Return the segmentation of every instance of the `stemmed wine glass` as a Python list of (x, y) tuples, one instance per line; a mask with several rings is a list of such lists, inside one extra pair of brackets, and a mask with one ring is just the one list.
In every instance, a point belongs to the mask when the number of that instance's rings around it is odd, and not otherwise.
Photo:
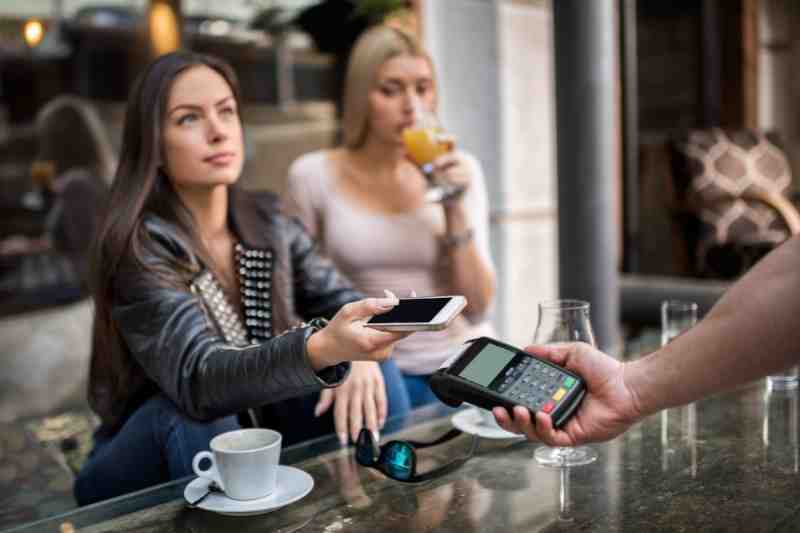
[(402, 135), (404, 144), (409, 157), (419, 168), (425, 177), (428, 187), (425, 197), (426, 201), (430, 203), (442, 202), (460, 193), (461, 187), (445, 181), (436, 175), (433, 163), (435, 159), (454, 150), (455, 146), (455, 136), (444, 131), (434, 113), (423, 106), (421, 102), (415, 100), (413, 104), (414, 110), (414, 123), (403, 131)]
[[(533, 340), (533, 344), (549, 344), (571, 342), (584, 342), (595, 347), (595, 341), (589, 314), (590, 303), (579, 300), (556, 300), (539, 303), (539, 317)], [(552, 467), (568, 467), (584, 465), (595, 461), (598, 456), (596, 451), (592, 448), (587, 446), (567, 447), (557, 447), (539, 446), (534, 453), (535, 459), (540, 465)]]

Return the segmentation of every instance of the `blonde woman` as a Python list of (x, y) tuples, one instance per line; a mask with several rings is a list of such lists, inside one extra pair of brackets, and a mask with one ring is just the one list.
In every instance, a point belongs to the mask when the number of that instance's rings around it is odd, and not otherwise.
[[(470, 302), (465, 312), (445, 331), (419, 333), (397, 343), (392, 364), (398, 365), (412, 408), (436, 400), (426, 383), (428, 377), (467, 339), (492, 332), (486, 319), (495, 291), (495, 278), (488, 246), (487, 201), (481, 165), (470, 155), (460, 150), (440, 157), (433, 163), (438, 176), (463, 187), (464, 193), (444, 203), (425, 203), (426, 181), (419, 169), (407, 158), (401, 132), (413, 123), (415, 105), (435, 111), (437, 95), (433, 64), (417, 40), (397, 29), (381, 26), (365, 32), (354, 47), (347, 73), (344, 98), (343, 145), (335, 149), (313, 152), (300, 157), (290, 168), (286, 204), (292, 213), (298, 215), (338, 267), (367, 295), (380, 295), (386, 286), (402, 297), (414, 291), (419, 295), (463, 294)], [(324, 391), (317, 412), (326, 411), (333, 402), (337, 431), (344, 432), (349, 420), (364, 419), (357, 407), (382, 400), (364, 396), (367, 390), (374, 396), (384, 389), (379, 383), (392, 377), (385, 364), (383, 376), (375, 362), (354, 362), (351, 378), (335, 391)], [(389, 414), (404, 407), (389, 397)]]

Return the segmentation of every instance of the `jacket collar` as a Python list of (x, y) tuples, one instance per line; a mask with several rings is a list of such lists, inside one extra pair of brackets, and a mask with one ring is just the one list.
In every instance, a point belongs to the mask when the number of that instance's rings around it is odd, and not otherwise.
[(249, 191), (233, 185), (229, 190), (229, 218), (233, 231), (245, 247), (257, 249), (275, 249), (275, 243), (277, 227), (274, 215), (279, 212), (280, 206), (275, 194), (265, 191)]

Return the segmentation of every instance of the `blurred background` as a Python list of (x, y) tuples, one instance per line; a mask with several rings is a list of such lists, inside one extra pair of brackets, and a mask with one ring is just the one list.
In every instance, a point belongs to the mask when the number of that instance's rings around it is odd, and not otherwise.
[[(182, 47), (219, 56), (233, 64), (243, 89), (247, 152), (244, 187), (284, 191), (288, 165), (301, 154), (336, 144), (339, 132), (339, 100), (348, 51), (361, 32), (372, 24), (397, 24), (421, 37), (431, 53), (439, 82), (441, 123), (483, 164), (490, 196), (492, 249), (499, 283), (493, 319), (502, 339), (523, 345), (531, 340), (537, 301), (562, 296), (590, 299), (601, 346), (618, 354), (630, 349), (658, 323), (658, 303), (665, 298), (691, 298), (707, 311), (729, 284), (800, 228), (796, 194), (800, 156), (800, 76), (796, 67), (800, 58), (800, 4), (794, 0), (412, 0), (4, 0), (0, 5), (0, 358), (0, 495), (12, 503), (0, 508), (0, 524), (25, 521), (72, 507), (71, 480), (87, 447), (93, 420), (84, 401), (92, 309), (86, 291), (86, 254), (91, 232), (90, 214), (101, 208), (119, 146), (125, 99), (137, 72), (155, 56)], [(58, 159), (82, 153), (93, 163), (92, 179), (70, 175)]]

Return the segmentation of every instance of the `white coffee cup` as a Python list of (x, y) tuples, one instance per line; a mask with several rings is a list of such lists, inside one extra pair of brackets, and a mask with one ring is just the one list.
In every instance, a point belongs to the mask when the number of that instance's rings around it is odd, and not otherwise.
[[(192, 467), (197, 475), (214, 481), (230, 498), (238, 500), (250, 500), (265, 497), (275, 489), (282, 439), (281, 434), (274, 430), (257, 428), (230, 431), (216, 436), (210, 442), (211, 451), (201, 451), (194, 456)], [(208, 459), (212, 462), (210, 468), (204, 470), (200, 468), (200, 462), (204, 459)]]

